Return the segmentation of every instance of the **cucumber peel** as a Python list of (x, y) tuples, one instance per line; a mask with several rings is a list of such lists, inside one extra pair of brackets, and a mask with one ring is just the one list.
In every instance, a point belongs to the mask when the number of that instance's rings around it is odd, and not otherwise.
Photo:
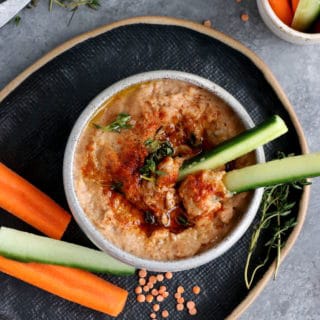
[(0, 227), (0, 255), (8, 258), (25, 262), (35, 262), (73, 267), (90, 271), (101, 273), (106, 273), (118, 275), (131, 275), (135, 273), (135, 268), (118, 261), (101, 251), (88, 248), (82, 246), (29, 233), (5, 227)]
[(266, 163), (262, 163), (228, 172), (224, 175), (223, 181), (227, 189), (232, 192), (237, 193), (254, 189), (261, 187), (284, 183), (293, 182), (302, 179), (320, 176), (320, 153), (314, 153), (312, 154), (300, 155), (272, 161)]
[(274, 115), (259, 125), (242, 133), (241, 134), (222, 143), (212, 150), (201, 154), (184, 162), (179, 172), (178, 180), (181, 180), (188, 175), (196, 172), (202, 170), (214, 169), (245, 154), (250, 152), (260, 146), (277, 138), (287, 132), (288, 128), (282, 119), (278, 116)]
[(306, 31), (312, 24), (320, 14), (320, 0), (300, 0), (297, 8), (292, 22), (291, 27), (299, 31)]

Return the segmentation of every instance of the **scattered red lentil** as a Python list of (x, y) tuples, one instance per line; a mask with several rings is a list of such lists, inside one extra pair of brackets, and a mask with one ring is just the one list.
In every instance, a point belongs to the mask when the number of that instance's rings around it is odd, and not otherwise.
[(153, 311), (157, 312), (158, 311), (160, 310), (160, 305), (158, 304), (154, 304), (153, 307)]
[(212, 25), (211, 21), (209, 20), (205, 20), (204, 22), (203, 20), (203, 24), (205, 27), (209, 27), (209, 29)]
[(184, 293), (185, 290), (184, 289), (182, 286), (180, 286), (177, 288), (177, 292), (180, 293)]
[(173, 276), (172, 272), (166, 272), (165, 274), (165, 278), (169, 280), (170, 278), (171, 280)]
[(241, 19), (243, 22), (247, 22), (249, 19), (249, 15), (245, 13), (241, 14)]
[(175, 293), (174, 297), (177, 299), (181, 298), (181, 293), (177, 292), (178, 293)]
[(159, 293), (157, 289), (152, 289), (151, 293), (153, 296), (157, 296)]
[[(173, 275), (172, 272), (166, 272), (164, 275), (160, 274), (149, 276), (147, 283), (146, 279), (147, 275), (147, 270), (142, 269), (138, 271), (139, 278), (139, 283), (140, 285), (135, 288), (135, 292), (137, 296), (136, 299), (139, 303), (145, 302), (152, 303), (155, 298), (159, 302), (163, 302), (165, 298), (169, 297), (169, 292), (167, 291), (167, 287), (163, 285), (160, 286), (159, 289), (153, 288), (157, 282), (161, 282), (165, 279), (172, 279)], [(180, 285), (177, 288), (176, 292), (174, 296), (177, 302), (176, 307), (176, 311), (183, 311), (185, 307), (184, 303), (185, 299), (181, 296), (185, 291), (184, 287)], [(197, 314), (195, 302), (190, 300), (186, 304), (186, 308), (188, 309), (188, 313), (193, 316)], [(152, 307), (153, 312), (149, 315), (152, 320), (157, 318), (156, 312), (160, 311), (160, 305), (156, 302)], [(201, 292), (200, 286), (196, 285), (192, 288), (192, 292), (197, 295)], [(163, 310), (161, 313), (162, 318), (169, 318), (169, 313), (167, 310)], [(243, 21), (248, 21), (249, 15), (244, 14), (240, 16)], [(141, 292), (148, 292), (152, 289), (151, 293), (145, 295)], [(211, 22), (207, 19), (204, 23), (208, 21), (210, 22), (210, 25), (206, 25), (211, 27)], [(241, 2), (241, 0), (236, 0), (237, 2)], [(243, 17), (245, 15), (248, 17)]]
[(156, 298), (157, 301), (160, 302), (164, 301), (164, 297), (162, 295), (158, 295)]
[(177, 299), (178, 304), (183, 304), (185, 300), (183, 299), (185, 298), (181, 297)]
[(195, 303), (192, 301), (188, 301), (186, 304), (186, 306), (188, 309), (189, 310), (196, 308), (195, 307)]
[(157, 280), (156, 276), (150, 276), (149, 278), (149, 282), (153, 284), (154, 284), (158, 281)]
[(146, 295), (140, 294), (137, 296), (137, 301), (140, 303), (145, 302), (146, 297), (144, 296)]
[(191, 309), (188, 310), (190, 311), (188, 311), (190, 315), (196, 315), (197, 313), (197, 309), (195, 308)]
[(199, 286), (194, 286), (192, 290), (194, 294), (198, 295), (199, 294), (201, 290)]
[(164, 276), (162, 274), (158, 274), (156, 277), (157, 281), (161, 282), (162, 281), (164, 280)]
[(169, 312), (167, 310), (163, 310), (161, 314), (163, 318), (167, 318), (169, 316)]
[(164, 293), (167, 289), (166, 286), (160, 286), (159, 291), (160, 294)]
[(176, 309), (179, 311), (182, 311), (184, 309), (184, 305), (179, 303), (176, 305)]
[(142, 293), (142, 289), (141, 286), (137, 286), (135, 289), (135, 293), (138, 294)]
[(140, 278), (145, 278), (147, 275), (147, 271), (145, 269), (141, 269), (138, 274)]

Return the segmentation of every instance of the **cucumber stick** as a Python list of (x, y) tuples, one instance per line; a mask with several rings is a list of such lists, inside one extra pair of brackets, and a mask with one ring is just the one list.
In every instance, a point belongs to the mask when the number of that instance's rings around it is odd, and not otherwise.
[(260, 187), (268, 186), (281, 183), (293, 182), (301, 179), (314, 177), (320, 175), (320, 153), (309, 154), (297, 156), (271, 161), (266, 163), (262, 163), (231, 171), (226, 173), (223, 179), (225, 185), (228, 190), (232, 192), (237, 193), (254, 189)]
[(312, 24), (320, 14), (320, 0), (300, 0), (295, 13), (294, 16), (291, 26), (296, 30), (301, 31), (306, 31)]
[(26, 262), (35, 262), (68, 266), (95, 272), (108, 273), (118, 275), (130, 275), (135, 272), (135, 268), (122, 263), (114, 259), (103, 252), (78, 245), (28, 233), (5, 227), (0, 227), (0, 255), (13, 259)]
[(180, 170), (178, 180), (181, 180), (189, 174), (202, 170), (214, 169), (249, 152), (266, 143), (282, 135), (288, 131), (288, 129), (284, 122), (279, 116), (275, 115), (259, 125), (240, 134), (233, 138), (222, 143), (212, 150), (201, 154), (184, 162), (182, 167)]

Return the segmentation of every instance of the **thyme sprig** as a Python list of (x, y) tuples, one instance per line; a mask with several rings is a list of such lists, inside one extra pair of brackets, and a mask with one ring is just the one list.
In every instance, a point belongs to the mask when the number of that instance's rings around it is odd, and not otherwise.
[(50, 0), (49, 5), (49, 7), (50, 11), (51, 11), (54, 4), (55, 4), (63, 8), (72, 10), (76, 10), (81, 6), (86, 6), (90, 8), (91, 9), (97, 10), (99, 8), (100, 4), (100, 0)]
[[(74, 16), (74, 15), (79, 7), (84, 6), (94, 10), (98, 10), (100, 6), (100, 0), (49, 0), (49, 11), (52, 11), (54, 5), (56, 5), (60, 7), (68, 10), (72, 13), (68, 23), (69, 26)], [(33, 8), (37, 6), (39, 1), (40, 0), (31, 0), (29, 4), (28, 3), (27, 8)], [(20, 22), (21, 18), (20, 16), (17, 16), (11, 20), (18, 26)]]
[(19, 25), (21, 21), (21, 17), (18, 15), (17, 15), (12, 19), (15, 25), (18, 26)]
[(122, 129), (129, 129), (133, 127), (134, 126), (130, 124), (131, 117), (129, 114), (123, 113), (119, 113), (114, 121), (109, 124), (105, 126), (103, 126), (93, 123), (94, 127), (98, 129), (100, 129), (106, 132), (115, 132), (120, 133)]
[(161, 142), (157, 140), (147, 139), (144, 143), (149, 153), (145, 161), (143, 166), (139, 169), (140, 174), (140, 178), (150, 181), (154, 181), (155, 180), (154, 176), (158, 176), (165, 175), (166, 173), (157, 169), (157, 165), (167, 156), (171, 156), (174, 152), (172, 144), (168, 140)]
[(79, 7), (84, 6), (97, 11), (100, 6), (100, 0), (50, 0), (49, 3), (49, 11), (52, 11), (53, 5), (55, 4), (65, 9), (71, 10), (72, 14), (68, 22), (68, 26), (70, 25), (73, 18), (75, 14)]
[(155, 152), (159, 149), (161, 145), (160, 141), (151, 139), (150, 137), (149, 139), (147, 139), (144, 143), (144, 144), (146, 147), (149, 153), (151, 153)]
[[(251, 239), (244, 272), (244, 277), (246, 286), (249, 290), (253, 282), (258, 271), (266, 265), (270, 258), (272, 251), (276, 250), (276, 264), (274, 272), (274, 278), (276, 278), (279, 268), (281, 260), (281, 250), (287, 242), (283, 239), (286, 232), (297, 224), (296, 218), (294, 217), (286, 221), (283, 218), (288, 216), (292, 211), (293, 207), (295, 206), (295, 202), (289, 199), (289, 194), (292, 189), (302, 189), (303, 185), (311, 184), (305, 180), (301, 180), (293, 183), (279, 184), (265, 188), (260, 208), (261, 216), (259, 223), (256, 225), (253, 233)], [(264, 245), (268, 249), (264, 260), (254, 268), (250, 275), (249, 269), (252, 257), (262, 232), (269, 227), (272, 228), (271, 237)], [(284, 157), (283, 153), (279, 153), (280, 158)]]
[(153, 174), (158, 176), (165, 175), (165, 172), (161, 171), (156, 169), (157, 164), (156, 163), (153, 159), (146, 159), (146, 160), (143, 167), (141, 167), (139, 171), (140, 173), (140, 177), (143, 179), (150, 181), (154, 181), (154, 178), (152, 177), (152, 173)]

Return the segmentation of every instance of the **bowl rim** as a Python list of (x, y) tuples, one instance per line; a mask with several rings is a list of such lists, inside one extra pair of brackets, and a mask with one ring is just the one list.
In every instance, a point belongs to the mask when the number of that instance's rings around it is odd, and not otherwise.
[(261, 6), (265, 11), (267, 15), (270, 19), (272, 23), (280, 27), (279, 31), (297, 39), (301, 39), (310, 40), (312, 44), (315, 39), (316, 41), (320, 40), (320, 33), (308, 33), (299, 31), (294, 29), (290, 27), (280, 20), (280, 18), (276, 15), (269, 2), (269, 0), (257, 0), (258, 6), (261, 5)]
[[(241, 119), (247, 129), (255, 126), (253, 121), (243, 106), (231, 94), (221, 87), (209, 80), (193, 74), (179, 71), (169, 70), (159, 70), (140, 73), (121, 80), (117, 82), (105, 89), (99, 94), (86, 106), (75, 123), (69, 137), (65, 151), (63, 163), (63, 183), (68, 204), (77, 223), (89, 239), (99, 248), (116, 259), (133, 266), (137, 268), (143, 268), (152, 271), (164, 272), (169, 271), (181, 271), (197, 267), (206, 263), (218, 257), (231, 248), (244, 234), (252, 222), (259, 208), (263, 193), (263, 188), (256, 189), (253, 193), (253, 195), (247, 210), (233, 228), (231, 232), (220, 242), (211, 248), (191, 257), (170, 261), (161, 261), (141, 258), (129, 253), (118, 247), (106, 239), (85, 213), (78, 200), (75, 189), (73, 172), (75, 152), (81, 135), (88, 122), (99, 110), (103, 108), (103, 103), (119, 92), (133, 85), (153, 80), (164, 79), (173, 79), (188, 82), (203, 88), (215, 94), (227, 103)], [(263, 147), (259, 147), (254, 151), (257, 159), (257, 163), (265, 161), (265, 157)]]

